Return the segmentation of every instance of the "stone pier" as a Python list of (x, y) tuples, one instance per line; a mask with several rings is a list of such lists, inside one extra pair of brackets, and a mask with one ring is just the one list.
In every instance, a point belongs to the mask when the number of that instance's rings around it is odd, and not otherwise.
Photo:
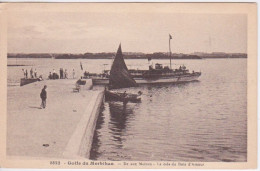
[[(7, 102), (7, 156), (16, 158), (88, 158), (91, 147), (92, 140), (100, 107), (103, 101), (104, 91), (100, 90), (91, 90), (92, 86), (92, 80), (87, 80), (86, 85), (81, 86), (79, 93), (74, 91), (76, 80), (74, 79), (65, 79), (63, 80), (47, 80), (33, 83), (20, 87), (8, 87)], [(40, 108), (41, 101), (40, 96), (40, 92), (44, 85), (47, 85), (47, 106), (44, 110)]]

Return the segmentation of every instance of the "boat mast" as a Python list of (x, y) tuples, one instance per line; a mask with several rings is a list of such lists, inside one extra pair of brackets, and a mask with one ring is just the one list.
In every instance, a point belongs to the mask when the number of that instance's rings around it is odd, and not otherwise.
[(172, 37), (169, 33), (169, 51), (170, 65), (170, 69), (172, 69), (171, 64), (171, 49), (170, 42), (172, 38)]

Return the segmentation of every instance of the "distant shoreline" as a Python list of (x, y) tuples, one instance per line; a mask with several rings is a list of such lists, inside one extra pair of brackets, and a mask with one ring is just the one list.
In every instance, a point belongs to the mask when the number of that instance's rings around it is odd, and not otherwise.
[(22, 64), (18, 65), (14, 64), (9, 64), (6, 66), (10, 67), (23, 66), (29, 66), (31, 65), (26, 65)]
[[(8, 53), (7, 58), (43, 58), (64, 59), (112, 59), (115, 55), (115, 53), (95, 53), (75, 54), (58, 54), (38, 53), (25, 54), (19, 53), (16, 54), (12, 53)], [(220, 52), (218, 53), (203, 53), (183, 54), (172, 54), (171, 59), (204, 59), (229, 58), (247, 58), (247, 54), (243, 53), (224, 53)], [(150, 60), (155, 59), (169, 59), (169, 57), (167, 53), (158, 52), (151, 54), (137, 53), (133, 53), (129, 52), (124, 54), (124, 59), (146, 59)]]

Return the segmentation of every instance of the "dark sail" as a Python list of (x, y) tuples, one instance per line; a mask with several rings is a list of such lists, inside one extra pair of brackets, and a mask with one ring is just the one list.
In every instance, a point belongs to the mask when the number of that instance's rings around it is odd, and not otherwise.
[(133, 78), (131, 76), (124, 61), (121, 48), (121, 44), (120, 44), (115, 58), (112, 65), (110, 73), (109, 83), (109, 87), (110, 89), (123, 88), (132, 87), (137, 86), (137, 84)]

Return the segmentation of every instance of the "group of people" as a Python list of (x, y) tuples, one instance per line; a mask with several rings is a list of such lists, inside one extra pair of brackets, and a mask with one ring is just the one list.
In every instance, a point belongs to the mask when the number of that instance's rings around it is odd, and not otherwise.
[[(53, 71), (54, 72), (49, 72), (49, 74), (48, 78), (51, 79), (68, 79), (68, 74), (67, 69), (60, 68), (59, 73), (60, 74), (59, 76), (56, 72), (54, 68)], [(73, 80), (75, 77), (75, 71), (73, 68), (72, 75)]]
[(59, 76), (56, 72), (54, 68), (52, 72), (49, 72), (49, 74), (48, 78), (51, 79), (59, 79)]
[[(52, 72), (49, 72), (49, 74), (48, 78), (51, 79), (68, 79), (68, 73), (66, 69), (64, 71), (63, 68), (60, 68), (60, 75), (57, 74), (54, 68)], [(42, 79), (42, 76), (38, 76), (37, 74), (37, 70), (32, 68), (29, 71), (29, 73), (27, 69), (22, 69), (23, 75), (24, 73), (24, 78), (26, 79), (33, 78), (37, 78), (41, 77)], [(72, 75), (73, 80), (75, 77), (75, 71), (73, 68)]]
[(28, 73), (27, 69), (22, 69), (24, 76), (24, 78), (28, 79), (29, 78), (37, 78), (37, 71), (35, 68), (34, 71), (32, 67), (29, 72), (30, 72), (30, 76), (28, 78)]
[(186, 70), (186, 66), (182, 65), (182, 67), (180, 64), (179, 70)]
[(68, 79), (68, 74), (66, 68), (64, 71), (63, 68), (60, 68), (60, 79)]

